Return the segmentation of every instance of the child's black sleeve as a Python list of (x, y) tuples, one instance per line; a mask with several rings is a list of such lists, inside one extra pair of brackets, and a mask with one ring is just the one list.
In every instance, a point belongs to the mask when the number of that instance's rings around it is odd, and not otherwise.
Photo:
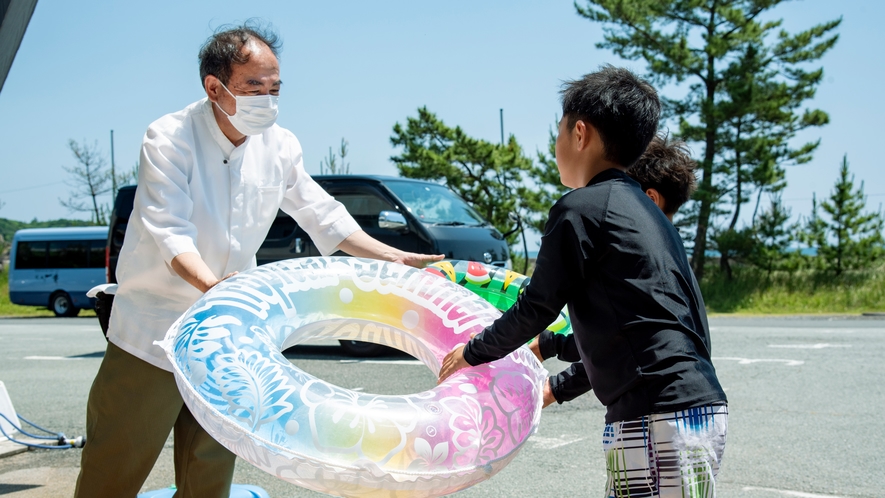
[(570, 401), (592, 389), (590, 382), (583, 363), (579, 362), (571, 364), (570, 367), (549, 379), (552, 393), (555, 399), (560, 403)]
[(515, 304), (490, 326), (468, 343), (463, 352), (465, 360), (472, 366), (500, 359), (516, 349), (543, 331), (556, 319), (568, 300), (575, 276), (583, 272), (584, 257), (577, 241), (575, 223), (567, 209), (560, 202), (553, 207), (541, 245), (531, 281)]
[(546, 330), (539, 335), (539, 350), (543, 359), (547, 359), (556, 356), (559, 360), (569, 362), (580, 362), (581, 358), (575, 340), (574, 334), (564, 334), (554, 333), (548, 330)]

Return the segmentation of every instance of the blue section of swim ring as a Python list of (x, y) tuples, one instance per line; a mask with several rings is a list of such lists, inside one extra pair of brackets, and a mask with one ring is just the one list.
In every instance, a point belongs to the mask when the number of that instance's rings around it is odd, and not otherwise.
[[(270, 498), (268, 493), (263, 489), (257, 486), (249, 485), (233, 484), (231, 490), (230, 498)], [(151, 491), (144, 493), (138, 494), (136, 498), (173, 498), (177, 488), (173, 487)]]

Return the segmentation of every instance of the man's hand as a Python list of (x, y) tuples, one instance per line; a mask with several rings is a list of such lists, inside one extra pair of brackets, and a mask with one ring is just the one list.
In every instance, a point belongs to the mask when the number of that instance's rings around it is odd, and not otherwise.
[[(178, 255), (173, 258), (170, 265), (177, 274), (188, 283), (202, 292), (206, 292), (220, 281), (212, 272), (199, 254), (191, 252), (186, 252)], [(226, 278), (232, 275), (228, 275)]]
[(543, 403), (542, 407), (545, 408), (551, 404), (557, 401), (552, 392), (549, 376), (544, 384), (543, 391)]
[(401, 254), (395, 256), (394, 262), (418, 268), (423, 268), (429, 264), (443, 260), (445, 255), (433, 255), (421, 254), (406, 252), (401, 252)]
[(444, 357), (441, 368), (439, 373), (438, 384), (440, 384), (457, 371), (467, 367), (472, 366), (463, 358), (463, 351), (466, 345), (459, 345)]
[(362, 230), (358, 230), (341, 242), (337, 248), (352, 256), (376, 259), (403, 264), (418, 268), (422, 268), (430, 263), (442, 260), (445, 255), (429, 255), (406, 252), (387, 245), (373, 238)]

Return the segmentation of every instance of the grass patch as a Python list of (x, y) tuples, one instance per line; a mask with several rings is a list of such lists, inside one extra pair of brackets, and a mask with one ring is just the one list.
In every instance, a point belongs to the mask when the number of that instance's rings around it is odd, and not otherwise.
[(885, 312), (885, 266), (870, 270), (846, 272), (839, 276), (822, 271), (802, 270), (791, 272), (774, 272), (770, 275), (752, 266), (735, 266), (732, 281), (716, 268), (708, 268), (700, 285), (708, 311), (717, 313), (778, 314), (807, 314)]
[[(46, 307), (16, 305), (10, 302), (8, 286), (8, 271), (5, 266), (0, 273), (0, 317), (38, 317), (42, 316), (49, 317), (53, 317), (56, 315)], [(81, 310), (79, 316), (95, 316), (94, 310)]]

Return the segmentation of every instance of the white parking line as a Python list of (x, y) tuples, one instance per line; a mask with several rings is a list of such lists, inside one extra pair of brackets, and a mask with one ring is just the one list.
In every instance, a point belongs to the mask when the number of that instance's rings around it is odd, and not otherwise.
[(27, 356), (23, 358), (26, 360), (81, 360), (84, 358), (74, 357), (50, 356)]
[(809, 493), (800, 491), (786, 490), (772, 488), (749, 486), (744, 486), (741, 491), (764, 491), (781, 494), (781, 495), (792, 496), (802, 498), (845, 498), (838, 495), (828, 495)]
[(587, 439), (587, 437), (570, 440), (562, 438), (551, 438), (536, 436), (534, 436), (529, 439), (538, 447), (545, 450), (550, 450), (569, 445)]
[(779, 359), (754, 359), (735, 357), (713, 357), (712, 360), (717, 361), (737, 361), (739, 364), (744, 365), (756, 363), (783, 363), (787, 366), (798, 366), (804, 364), (804, 361), (799, 360)]
[(814, 349), (837, 348), (849, 348), (853, 346), (846, 344), (838, 344), (820, 343), (815, 344), (801, 344), (779, 345), (770, 345), (767, 347), (774, 348), (780, 348), (803, 349)]

